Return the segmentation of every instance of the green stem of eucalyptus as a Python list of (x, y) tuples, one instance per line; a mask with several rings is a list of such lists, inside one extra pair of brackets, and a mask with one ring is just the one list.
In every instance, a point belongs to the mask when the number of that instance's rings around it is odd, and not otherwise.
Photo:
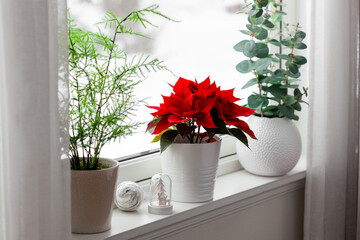
[[(258, 86), (259, 94), (260, 97), (262, 97), (262, 86), (259, 79), (258, 74), (259, 73), (254, 72), (254, 74), (256, 78)], [(264, 111), (263, 113), (263, 108), (261, 105), (260, 109), (261, 117), (263, 117)]]

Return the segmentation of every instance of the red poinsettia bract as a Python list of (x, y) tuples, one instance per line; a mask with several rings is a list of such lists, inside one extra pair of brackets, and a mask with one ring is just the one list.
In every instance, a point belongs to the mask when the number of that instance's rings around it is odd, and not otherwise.
[[(170, 96), (163, 96), (163, 102), (158, 106), (147, 106), (157, 111), (152, 114), (154, 118), (148, 125), (147, 131), (155, 135), (161, 134), (161, 151), (165, 150), (173, 141), (178, 134), (188, 139), (190, 143), (201, 143), (206, 137), (208, 142), (212, 142), (214, 134), (228, 134), (236, 137), (247, 145), (247, 140), (244, 132), (256, 140), (256, 137), (246, 122), (237, 118), (242, 116), (246, 117), (252, 115), (255, 110), (240, 106), (235, 103), (239, 98), (234, 97), (233, 93), (234, 89), (228, 90), (222, 90), (216, 86), (215, 82), (211, 83), (210, 78), (205, 79), (203, 82), (191, 81), (180, 77), (173, 87), (173, 91)], [(201, 127), (206, 131), (200, 134)], [(233, 126), (236, 128), (230, 128), (227, 126)]]

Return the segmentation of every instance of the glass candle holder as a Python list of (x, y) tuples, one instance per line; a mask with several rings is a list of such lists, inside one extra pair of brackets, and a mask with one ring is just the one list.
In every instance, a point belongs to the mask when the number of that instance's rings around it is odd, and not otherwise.
[(172, 214), (173, 210), (173, 207), (171, 203), (171, 194), (172, 182), (169, 176), (165, 174), (160, 173), (153, 176), (150, 181), (150, 192), (148, 208), (148, 212), (152, 214), (167, 215)]

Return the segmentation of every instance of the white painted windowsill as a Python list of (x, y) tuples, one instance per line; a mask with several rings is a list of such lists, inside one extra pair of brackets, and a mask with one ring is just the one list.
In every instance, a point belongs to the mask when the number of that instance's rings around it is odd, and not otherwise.
[(304, 187), (305, 183), (306, 170), (305, 161), (303, 160), (287, 175), (279, 177), (262, 177), (253, 175), (243, 170), (238, 171), (224, 175), (217, 178), (215, 187), (214, 200), (203, 203), (183, 203), (173, 202), (174, 213), (171, 215), (152, 215), (147, 212), (147, 201), (145, 200), (139, 210), (135, 212), (124, 212), (117, 209), (113, 209), (112, 226), (111, 230), (103, 233), (87, 235), (88, 234), (72, 234), (72, 240), (125, 240), (134, 239), (141, 240), (160, 239), (170, 235), (207, 222), (233, 213), (257, 204), (261, 202)]

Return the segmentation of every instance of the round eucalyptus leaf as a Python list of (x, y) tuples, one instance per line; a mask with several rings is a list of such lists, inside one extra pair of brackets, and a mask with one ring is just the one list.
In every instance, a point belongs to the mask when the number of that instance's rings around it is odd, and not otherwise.
[(292, 41), (294, 44), (298, 44), (302, 42), (304, 40), (300, 38), (294, 38), (296, 39), (292, 39)]
[(261, 107), (265, 107), (267, 106), (269, 102), (267, 98), (266, 97), (262, 97), (258, 95), (250, 95), (248, 98), (248, 103), (249, 107), (253, 109), (257, 109)]
[[(258, 74), (261, 75), (259, 76), (264, 75), (271, 73), (272, 71), (267, 69), (263, 69), (265, 70), (258, 71)], [(263, 77), (266, 78), (265, 76)]]
[(286, 88), (284, 89), (289, 88), (298, 88), (299, 85), (295, 84), (297, 85), (293, 85), (287, 84), (289, 85), (281, 85), (280, 88)]
[(294, 109), (288, 106), (283, 105), (279, 105), (278, 107), (280, 111), (286, 118), (294, 120), (298, 120), (299, 118), (298, 116), (294, 114)]
[(251, 40), (242, 40), (233, 47), (234, 49), (235, 50), (239, 52), (243, 52), (244, 50), (245, 44), (249, 42)]
[(268, 36), (268, 32), (265, 28), (261, 28), (261, 30), (257, 33), (255, 34), (255, 38), (259, 40), (263, 40), (267, 38)]
[(259, 10), (255, 16), (257, 18), (261, 17), (263, 13), (263, 11), (264, 10), (260, 9)]
[(260, 17), (252, 16), (253, 17), (248, 17), (248, 22), (251, 24), (259, 25), (263, 23), (262, 22), (264, 21), (264, 19), (261, 15)]
[(289, 63), (288, 67), (289, 67), (290, 72), (294, 73), (292, 74), (297, 74), (298, 72), (298, 66), (297, 65), (293, 63)]
[(274, 28), (275, 26), (273, 23), (268, 20), (266, 20), (262, 23), (267, 27), (270, 28)]
[(242, 88), (243, 89), (245, 89), (254, 85), (257, 84), (257, 79), (255, 78), (253, 78), (249, 80)]
[(267, 45), (263, 43), (256, 43), (257, 53), (256, 52), (256, 57), (260, 58), (264, 58), (268, 56), (269, 52), (269, 49)]
[(278, 40), (274, 39), (272, 39), (268, 42), (276, 46), (280, 47), (281, 45), (281, 44)]
[(254, 1), (259, 8), (266, 7), (268, 5), (269, 1), (270, 0), (256, 0), (258, 1)]
[(301, 107), (300, 103), (298, 102), (292, 107), (297, 111), (301, 111), (302, 108)]
[(246, 35), (250, 35), (251, 32), (247, 30), (240, 30), (240, 32)]
[(277, 69), (274, 73), (274, 75), (285, 76), (287, 74), (285, 69)]
[(252, 40), (251, 40), (247, 42), (244, 47), (244, 51), (243, 52), (245, 56), (251, 58), (255, 56), (256, 56), (257, 52), (257, 47), (254, 41)]
[(259, 33), (260, 32), (262, 28), (260, 27), (255, 25), (247, 24), (246, 26), (249, 31), (255, 34), (255, 33)]
[(255, 62), (254, 67), (256, 71), (261, 71), (267, 69), (270, 64), (272, 60), (271, 58), (263, 58), (259, 59)]
[(307, 45), (303, 43), (298, 43), (294, 44), (294, 47), (297, 49), (306, 49), (307, 47)]
[(283, 46), (290, 47), (292, 43), (290, 40), (282, 40), (281, 43)]
[(293, 60), (294, 63), (298, 65), (303, 65), (307, 63), (307, 59), (305, 57), (301, 56), (295, 56), (295, 58)]
[(288, 95), (286, 99), (285, 105), (286, 103), (287, 106), (291, 106), (297, 102), (297, 100), (294, 96), (290, 95)]
[(286, 60), (290, 60), (290, 56), (289, 56), (285, 54), (283, 54), (275, 53), (276, 56), (281, 59)]
[(306, 33), (302, 31), (298, 31), (297, 33), (296, 31), (295, 38), (298, 38), (305, 39), (306, 35)]
[(281, 99), (285, 97), (287, 92), (287, 90), (280, 87), (283, 85), (279, 84), (274, 84), (272, 85), (268, 88), (268, 91), (276, 98)]
[(236, 65), (236, 70), (241, 73), (248, 73), (252, 71), (253, 67), (252, 68), (253, 62), (250, 60), (245, 60)]
[(301, 97), (301, 93), (299, 89), (297, 88), (295, 89), (294, 90), (294, 96), (298, 97), (299, 99)]
[(288, 15), (284, 12), (279, 10), (276, 10), (275, 13), (281, 15)]
[(299, 78), (301, 76), (300, 72), (299, 72), (295, 74), (294, 75), (291, 71), (287, 71), (287, 75), (290, 77), (295, 78)]
[(256, 15), (257, 14), (259, 10), (255, 9), (253, 9), (248, 12), (248, 16), (251, 16), (249, 17)]

